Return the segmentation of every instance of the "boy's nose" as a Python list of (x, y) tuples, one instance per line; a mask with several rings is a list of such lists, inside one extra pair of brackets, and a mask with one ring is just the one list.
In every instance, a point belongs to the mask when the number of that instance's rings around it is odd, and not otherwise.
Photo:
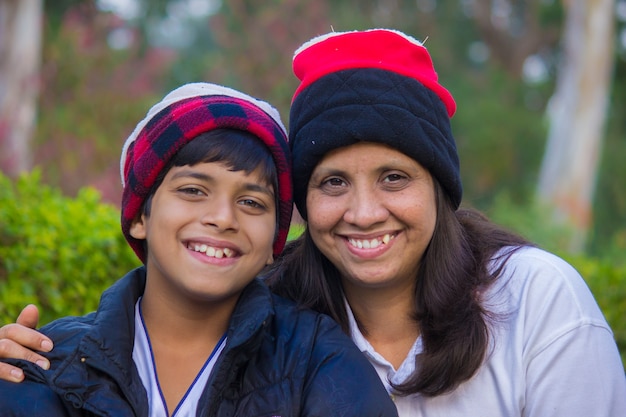
[(215, 199), (206, 205), (201, 220), (203, 224), (214, 227), (221, 231), (230, 230), (235, 230), (238, 228), (238, 224), (235, 209), (230, 202), (218, 199)]

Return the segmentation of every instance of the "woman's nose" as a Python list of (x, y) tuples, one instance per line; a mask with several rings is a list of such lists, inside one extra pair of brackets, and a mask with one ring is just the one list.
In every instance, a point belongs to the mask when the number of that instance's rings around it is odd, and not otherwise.
[(385, 202), (381, 195), (377, 193), (372, 189), (368, 187), (359, 187), (353, 190), (352, 198), (349, 199), (349, 206), (344, 215), (344, 220), (349, 223), (357, 226), (361, 228), (367, 228), (375, 224), (385, 221), (389, 217), (389, 212), (385, 206)]

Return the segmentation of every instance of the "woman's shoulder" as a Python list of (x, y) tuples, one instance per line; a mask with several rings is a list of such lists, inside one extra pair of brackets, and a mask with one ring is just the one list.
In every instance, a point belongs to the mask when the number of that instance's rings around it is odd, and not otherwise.
[(552, 268), (557, 269), (566, 273), (577, 273), (573, 267), (565, 260), (555, 254), (536, 246), (523, 246), (518, 248), (506, 247), (502, 249), (496, 254), (496, 258), (504, 254), (511, 253), (511, 255), (508, 262), (512, 264), (525, 264), (537, 268)]
[[(508, 307), (509, 312), (514, 311), (539, 319), (538, 315), (542, 314), (544, 319), (550, 317), (562, 324), (568, 322), (575, 326), (593, 323), (602, 326), (606, 326), (606, 322), (587, 284), (579, 272), (570, 264), (559, 256), (536, 247), (524, 247), (512, 252), (509, 257), (495, 258), (494, 263), (504, 262), (502, 270), (500, 275), (490, 290), (492, 297)], [(503, 249), (499, 256), (507, 251)]]
[(521, 247), (506, 247), (499, 250), (492, 258), (490, 266), (491, 269), (501, 268), (500, 279), (505, 278), (509, 281), (519, 282), (519, 284), (530, 281), (535, 281), (546, 284), (550, 282), (557, 282), (561, 283), (566, 282), (585, 283), (581, 276), (573, 266), (559, 256), (537, 247), (529, 246)]

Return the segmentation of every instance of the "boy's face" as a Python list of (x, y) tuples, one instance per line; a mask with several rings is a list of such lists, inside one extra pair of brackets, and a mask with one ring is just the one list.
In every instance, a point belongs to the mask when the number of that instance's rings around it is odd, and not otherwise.
[(130, 234), (137, 239), (146, 239), (148, 251), (147, 257), (148, 285), (151, 290), (155, 290), (168, 297), (177, 297), (182, 302), (235, 303), (242, 289), (268, 264), (273, 260), (273, 242), (276, 225), (276, 207), (273, 187), (262, 181), (258, 171), (246, 175), (244, 171), (230, 171), (226, 165), (214, 162), (171, 168), (153, 196), (150, 215), (143, 215), (131, 227)]

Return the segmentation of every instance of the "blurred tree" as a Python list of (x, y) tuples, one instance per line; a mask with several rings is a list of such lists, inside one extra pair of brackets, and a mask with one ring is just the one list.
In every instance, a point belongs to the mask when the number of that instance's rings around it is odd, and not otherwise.
[(592, 218), (592, 206), (594, 190), (597, 180), (598, 166), (602, 150), (611, 81), (614, 65), (614, 0), (589, 1), (585, 0), (571, 0), (565, 4), (567, 15), (564, 29), (562, 61), (559, 66), (558, 82), (548, 110), (550, 121), (550, 131), (539, 178), (538, 191), (540, 199), (550, 204), (556, 222), (571, 226), (576, 232), (569, 249), (574, 252), (580, 252), (584, 249)]
[(36, 116), (41, 48), (41, 40), (42, 0), (0, 0), (0, 170), (11, 176), (17, 176), (20, 172), (28, 170), (32, 167), (31, 142)]

